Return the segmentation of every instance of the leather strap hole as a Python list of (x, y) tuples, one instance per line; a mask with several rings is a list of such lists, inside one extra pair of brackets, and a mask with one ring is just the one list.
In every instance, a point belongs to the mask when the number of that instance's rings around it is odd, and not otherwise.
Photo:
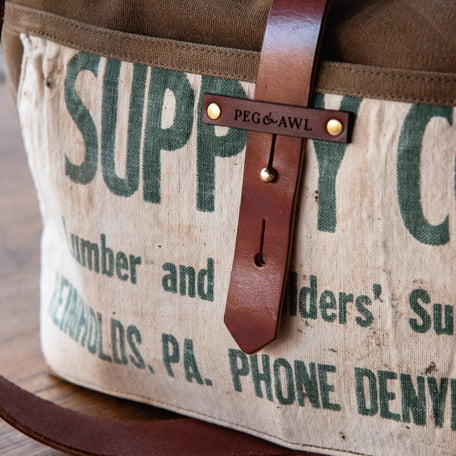
[(257, 253), (259, 254), (255, 255), (254, 261), (256, 266), (260, 268), (264, 267), (266, 264), (266, 256), (262, 253)]

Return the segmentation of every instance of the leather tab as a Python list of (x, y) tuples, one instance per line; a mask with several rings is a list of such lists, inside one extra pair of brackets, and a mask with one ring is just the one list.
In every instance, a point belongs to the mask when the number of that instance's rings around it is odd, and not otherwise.
[[(251, 131), (248, 137), (236, 246), (225, 314), (225, 324), (241, 349), (247, 353), (253, 353), (276, 338), (288, 271), (296, 202), (303, 158), (303, 141), (300, 137), (282, 136)], [(254, 98), (259, 101), (305, 107), (309, 104), (314, 76), (315, 62), (321, 29), (326, 15), (327, 0), (296, 1), (292, 0), (275, 0), (272, 5), (263, 44)], [(264, 168), (274, 170), (274, 181), (265, 183), (259, 176)]]
[[(288, 136), (293, 136), (310, 139), (323, 140), (340, 143), (347, 143), (349, 139), (348, 133), (350, 129), (350, 113), (341, 111), (306, 108), (230, 97), (212, 94), (203, 94), (201, 122), (214, 125), (237, 128), (266, 133)], [(331, 121), (339, 121), (342, 129), (341, 133), (337, 135), (330, 134), (326, 125)], [(212, 120), (208, 115), (207, 110), (211, 104), (216, 104), (220, 109), (220, 117)]]

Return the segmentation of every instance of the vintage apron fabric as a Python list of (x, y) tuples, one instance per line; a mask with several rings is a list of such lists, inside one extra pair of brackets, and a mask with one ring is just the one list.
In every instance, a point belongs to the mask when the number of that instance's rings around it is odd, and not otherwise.
[(17, 102), (25, 145), (39, 196), (44, 225), (42, 244), (41, 319), (43, 352), (52, 370), (69, 381), (114, 395), (145, 402), (246, 432), (292, 448), (333, 455), (454, 454), (456, 450), (456, 373), (453, 354), (456, 257), (454, 233), (456, 128), (453, 107), (317, 93), (314, 106), (351, 112), (356, 118), (350, 145), (309, 140), (291, 266), (278, 340), (251, 356), (240, 351), (222, 322), (234, 252), (247, 131), (206, 125), (200, 122), (202, 94), (207, 92), (242, 98), (253, 97), (254, 83), (131, 63), (81, 51), (42, 37), (21, 34), (24, 50)]

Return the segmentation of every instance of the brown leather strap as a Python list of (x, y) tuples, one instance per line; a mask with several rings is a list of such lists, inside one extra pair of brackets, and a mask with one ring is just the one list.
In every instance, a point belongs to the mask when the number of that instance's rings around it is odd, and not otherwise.
[[(183, 455), (192, 456), (224, 456), (261, 455), (268, 456), (291, 455), (312, 456), (311, 454), (288, 450), (249, 435), (189, 418), (172, 420), (136, 421), (119, 421), (102, 419), (85, 415), (63, 408), (25, 391), (0, 376), (0, 417), (23, 433), (44, 444), (73, 455), (98, 456), (179, 456)], [(0, 11), (1, 15), (0, 30), (3, 23), (4, 0), (0, 0)]]
[(119, 421), (96, 418), (62, 408), (29, 393), (0, 377), (0, 416), (10, 424), (29, 436), (42, 443), (73, 455), (108, 456), (225, 456), (262, 455), (266, 456), (291, 455), (311, 456), (310, 454), (286, 449), (246, 434), (189, 418), (170, 420), (136, 421)]
[[(293, 230), (296, 197), (301, 176), (303, 139), (295, 137), (280, 136), (250, 131), (248, 137), (242, 195), (234, 260), (225, 315), (225, 322), (233, 337), (244, 352), (253, 353), (276, 338), (281, 306), (284, 296)], [(320, 34), (326, 15), (327, 0), (275, 0), (272, 6), (266, 30), (260, 61), (254, 100), (308, 107), (311, 96), (315, 69), (315, 61)], [(276, 175), (275, 181), (266, 183), (259, 178), (263, 168), (274, 168)]]
[(0, 38), (1, 40), (1, 35), (3, 23), (4, 17), (5, 4), (5, 0), (0, 0)]

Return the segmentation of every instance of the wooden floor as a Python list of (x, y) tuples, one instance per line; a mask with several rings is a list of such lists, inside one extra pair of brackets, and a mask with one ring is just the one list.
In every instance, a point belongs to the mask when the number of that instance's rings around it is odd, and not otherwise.
[[(40, 351), (38, 314), (39, 310), (39, 247), (41, 226), (37, 199), (22, 145), (12, 98), (5, 84), (0, 82), (0, 368), (2, 375), (24, 388), (61, 405), (86, 413), (105, 417), (146, 419), (159, 417), (165, 419), (174, 415), (155, 408), (110, 397), (74, 386), (49, 375), (46, 365)], [(0, 455), (5, 456), (17, 455), (26, 456), (55, 456), (61, 453), (45, 447), (25, 437), (4, 423), (0, 421)]]

